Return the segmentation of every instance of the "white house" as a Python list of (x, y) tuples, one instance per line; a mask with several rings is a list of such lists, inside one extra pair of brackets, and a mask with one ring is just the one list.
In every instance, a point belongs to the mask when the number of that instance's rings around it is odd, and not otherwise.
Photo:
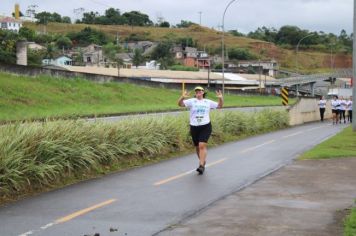
[(61, 56), (59, 57), (58, 57), (54, 59), (43, 59), (42, 62), (43, 65), (50, 65), (61, 66), (72, 65), (72, 59), (66, 56)]
[(13, 18), (9, 17), (5, 17), (0, 20), (1, 25), (1, 29), (8, 30), (18, 33), (20, 29), (22, 26), (22, 22)]

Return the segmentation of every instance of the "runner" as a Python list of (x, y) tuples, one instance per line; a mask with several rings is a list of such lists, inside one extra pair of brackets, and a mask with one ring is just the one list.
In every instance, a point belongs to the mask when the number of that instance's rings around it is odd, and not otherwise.
[(331, 100), (332, 116), (333, 124), (338, 124), (339, 120), (339, 111), (340, 103), (338, 99), (338, 96), (334, 95), (333, 98), (332, 102)]
[(320, 116), (321, 122), (325, 121), (324, 120), (324, 116), (326, 105), (326, 101), (323, 96), (321, 96), (319, 102), (318, 101)]
[(199, 166), (196, 170), (199, 174), (203, 174), (205, 169), (206, 160), (207, 152), (207, 143), (212, 131), (212, 127), (210, 122), (210, 118), (209, 114), (211, 109), (222, 108), (223, 104), (223, 96), (220, 90), (215, 92), (218, 99), (218, 103), (214, 101), (205, 98), (206, 94), (203, 87), (198, 86), (194, 89), (195, 93), (195, 98), (186, 99), (190, 96), (186, 90), (185, 90), (183, 94), (178, 101), (178, 105), (181, 107), (188, 107), (190, 110), (190, 131), (197, 155), (199, 159)]
[(341, 96), (339, 100), (340, 104), (339, 111), (340, 119), (339, 123), (343, 122), (342, 121), (342, 117), (344, 121), (344, 123), (346, 123), (346, 119), (345, 115), (346, 107), (347, 104), (345, 103), (347, 102), (344, 97)]
[(346, 106), (347, 114), (348, 122), (352, 123), (352, 106), (353, 102), (352, 100), (352, 96), (350, 96), (348, 101), (346, 102)]

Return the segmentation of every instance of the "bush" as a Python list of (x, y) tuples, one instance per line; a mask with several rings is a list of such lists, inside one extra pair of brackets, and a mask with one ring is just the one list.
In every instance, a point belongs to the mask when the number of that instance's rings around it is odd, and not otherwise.
[(168, 68), (171, 70), (176, 71), (199, 71), (199, 69), (195, 67), (191, 67), (180, 65), (174, 65)]
[[(189, 133), (188, 114), (186, 113), (178, 117), (168, 116), (125, 120), (114, 123), (102, 122), (91, 123), (83, 121), (58, 121), (39, 123), (23, 123), (0, 126), (0, 194), (9, 196), (33, 189), (40, 189), (60, 183), (69, 178), (82, 178), (82, 174), (91, 173), (115, 165), (126, 164), (132, 159), (148, 159), (159, 156), (191, 150), (192, 146)], [(212, 112), (213, 133), (211, 140), (211, 144), (218, 144), (231, 139), (264, 132), (288, 126), (288, 112), (265, 110), (257, 113), (223, 112)]]

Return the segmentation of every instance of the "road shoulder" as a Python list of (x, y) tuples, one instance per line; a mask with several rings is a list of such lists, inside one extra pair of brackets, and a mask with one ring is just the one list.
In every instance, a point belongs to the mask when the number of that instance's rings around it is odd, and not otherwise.
[(329, 236), (342, 235), (342, 221), (347, 211), (353, 204), (356, 197), (356, 158), (342, 158), (340, 159), (318, 160), (296, 161), (250, 186), (217, 202), (203, 211), (198, 215), (185, 220), (181, 223), (170, 228), (158, 235), (202, 235), (206, 236), (211, 235), (267, 236), (298, 235)]

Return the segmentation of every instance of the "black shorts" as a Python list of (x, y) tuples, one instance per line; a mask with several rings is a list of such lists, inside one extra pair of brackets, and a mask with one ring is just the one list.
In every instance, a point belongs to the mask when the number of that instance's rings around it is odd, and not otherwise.
[(340, 110), (336, 109), (332, 109), (332, 113), (337, 114), (339, 114), (338, 110), (339, 111)]
[(198, 146), (200, 141), (201, 142), (207, 143), (209, 139), (212, 132), (212, 128), (211, 123), (207, 123), (209, 124), (198, 126), (190, 126), (190, 131), (194, 145), (197, 146)]

